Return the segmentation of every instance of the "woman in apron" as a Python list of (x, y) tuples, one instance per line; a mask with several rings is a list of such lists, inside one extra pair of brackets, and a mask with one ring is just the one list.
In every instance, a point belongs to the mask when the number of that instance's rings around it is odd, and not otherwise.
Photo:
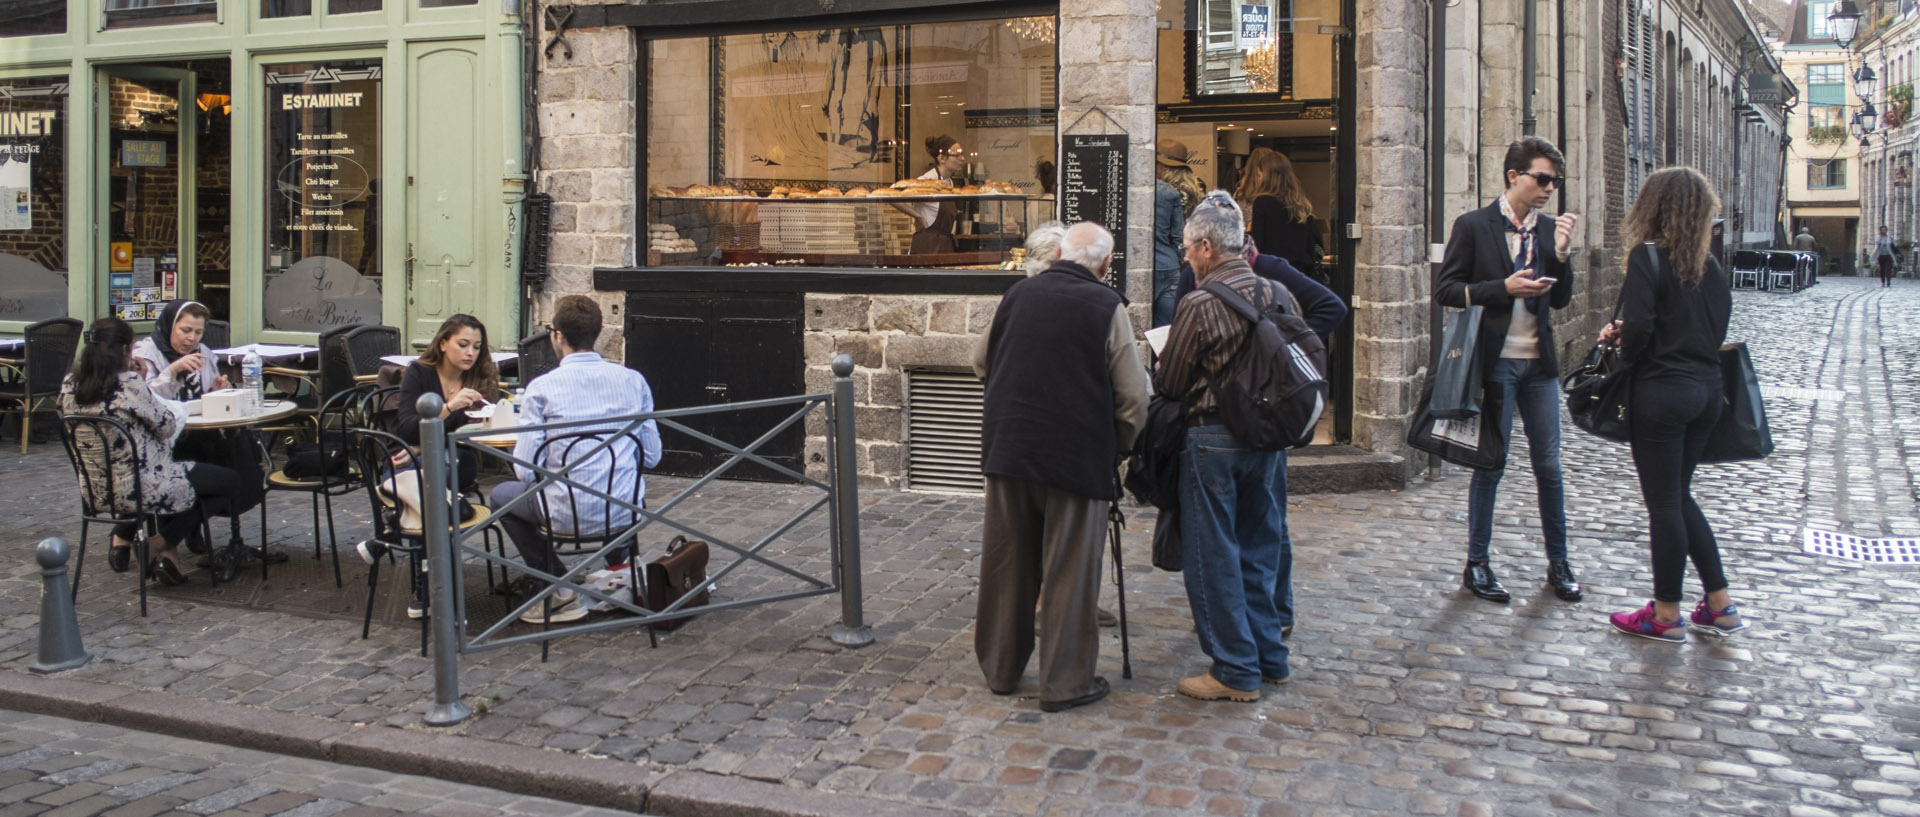
[[(899, 205), (913, 218), (915, 228), (910, 251), (913, 255), (953, 253), (957, 251), (953, 234), (958, 212), (951, 201), (937, 202), (923, 202)], [(925, 147), (933, 160), (932, 168), (917, 178), (949, 181), (965, 167), (965, 151), (954, 138), (943, 134), (927, 138)]]

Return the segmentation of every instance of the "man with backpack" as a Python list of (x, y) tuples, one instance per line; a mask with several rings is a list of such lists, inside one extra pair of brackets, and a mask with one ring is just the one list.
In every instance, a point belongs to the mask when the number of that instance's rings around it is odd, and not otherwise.
[(1288, 650), (1282, 639), (1282, 587), (1288, 586), (1291, 558), (1285, 518), (1285, 449), (1309, 439), (1325, 403), (1324, 348), (1298, 315), (1287, 315), (1281, 291), (1255, 274), (1243, 256), (1244, 221), (1225, 191), (1213, 191), (1201, 201), (1187, 219), (1182, 250), (1201, 287), (1180, 300), (1155, 379), (1156, 392), (1182, 402), (1188, 426), (1180, 483), (1182, 567), (1197, 635), (1212, 664), (1207, 672), (1178, 681), (1177, 692), (1200, 700), (1258, 701), (1262, 683), (1285, 684), (1290, 678)]

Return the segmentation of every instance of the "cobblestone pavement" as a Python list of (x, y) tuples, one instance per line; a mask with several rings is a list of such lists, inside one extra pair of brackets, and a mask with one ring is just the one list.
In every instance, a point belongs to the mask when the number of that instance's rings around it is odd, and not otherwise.
[[(1858, 565), (1801, 554), (1804, 526), (1875, 536), (1915, 536), (1920, 289), (1836, 278), (1799, 295), (1737, 293), (1734, 337), (1752, 344), (1779, 449), (1767, 462), (1703, 468), (1698, 494), (1720, 536), (1736, 598), (1756, 624), (1724, 643), (1696, 635), (1679, 647), (1609, 633), (1604, 614), (1641, 605), (1651, 589), (1642, 508), (1626, 451), (1567, 429), (1571, 548), (1588, 600), (1570, 606), (1546, 592), (1528, 474), (1510, 471), (1496, 522), (1495, 562), (1516, 600), (1508, 607), (1478, 602), (1457, 587), (1465, 534), (1465, 472), (1391, 492), (1296, 497), (1290, 503), (1298, 610), (1294, 681), (1253, 704), (1203, 703), (1173, 695), (1172, 682), (1203, 667), (1178, 576), (1147, 567), (1148, 525), (1136, 521), (1126, 536), (1134, 679), (1121, 680), (1117, 634), (1104, 630), (1102, 669), (1116, 690), (1105, 703), (1051, 716), (1039, 713), (1032, 679), (1011, 699), (989, 694), (972, 659), (971, 624), (981, 508), (978, 498), (874, 491), (862, 495), (866, 610), (878, 642), (850, 652), (823, 637), (839, 615), (835, 597), (710, 613), (649, 649), (643, 635), (611, 633), (558, 641), (547, 664), (528, 646), (462, 656), (462, 689), (481, 714), (450, 731), (476, 739), (628, 760), (647, 782), (686, 768), (997, 815), (1693, 814), (1798, 815), (1920, 815), (1920, 682), (1915, 681), (1919, 577), (1912, 566)], [(127, 578), (97, 570), (82, 597), (81, 629), (99, 658), (68, 677), (343, 721), (416, 729), (431, 697), (431, 674), (409, 626), (385, 626), (361, 642), (356, 624), (199, 601), (192, 594), (157, 590), (151, 618), (138, 619)], [(5, 542), (18, 554), (44, 534), (75, 535), (71, 474), (56, 447), (38, 444), (28, 456), (6, 455)], [(686, 518), (733, 537), (769, 528), (803, 496), (787, 487), (730, 482), (689, 501)], [(30, 658), (38, 582), (25, 556), (0, 579), (0, 654), (17, 673)], [(824, 571), (824, 523), (807, 523), (770, 549), (809, 571)], [(721, 583), (719, 599), (795, 588), (791, 578), (751, 565)], [(304, 507), (281, 499), (272, 541), (310, 549)]]
[(55, 817), (147, 817), (164, 814), (203, 817), (387, 817), (404, 814), (443, 817), (609, 817), (631, 814), (365, 768), (291, 757), (53, 717), (0, 711), (0, 814)]

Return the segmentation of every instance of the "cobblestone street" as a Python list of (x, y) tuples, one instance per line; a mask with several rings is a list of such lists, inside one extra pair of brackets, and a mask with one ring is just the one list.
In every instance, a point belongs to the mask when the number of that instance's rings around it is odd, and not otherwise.
[[(1643, 508), (1627, 451), (1566, 428), (1571, 550), (1587, 599), (1563, 604), (1548, 592), (1526, 468), (1508, 470), (1495, 529), (1495, 566), (1515, 597), (1510, 607), (1486, 604), (1461, 591), (1467, 476), (1457, 468), (1398, 492), (1296, 496), (1289, 505), (1295, 557), (1294, 681), (1252, 704), (1202, 703), (1173, 694), (1174, 680), (1203, 668), (1179, 576), (1149, 567), (1150, 514), (1135, 507), (1125, 542), (1134, 678), (1122, 681), (1118, 633), (1103, 629), (1102, 670), (1115, 689), (1108, 701), (1058, 715), (1038, 711), (1033, 671), (1016, 697), (992, 696), (973, 661), (971, 627), (982, 505), (976, 496), (863, 491), (866, 614), (877, 643), (846, 651), (824, 638), (840, 613), (836, 596), (707, 614), (649, 649), (644, 633), (622, 632), (557, 641), (546, 664), (533, 646), (462, 655), (462, 691), (481, 713), (447, 732), (517, 752), (546, 749), (629, 761), (643, 786), (690, 770), (988, 815), (1520, 815), (1565, 814), (1920, 815), (1920, 578), (1914, 565), (1869, 565), (1802, 554), (1806, 528), (1874, 537), (1920, 537), (1915, 481), (1920, 459), (1920, 285), (1845, 278), (1794, 295), (1736, 292), (1732, 339), (1750, 343), (1779, 450), (1766, 462), (1704, 467), (1695, 487), (1720, 539), (1734, 596), (1755, 626), (1722, 642), (1696, 634), (1680, 647), (1610, 633), (1605, 614), (1642, 605), (1651, 592)], [(419, 730), (434, 687), (415, 625), (402, 618), (359, 640), (358, 608), (317, 602), (304, 614), (271, 609), (274, 593), (335, 592), (268, 581), (251, 599), (209, 595), (202, 570), (187, 589), (154, 589), (150, 617), (139, 618), (131, 575), (106, 572), (96, 546), (80, 596), (80, 628), (96, 660), (59, 677), (341, 723)], [(40, 443), (26, 457), (4, 448), (0, 543), (16, 558), (0, 574), (0, 653), (7, 673), (27, 675), (40, 592), (30, 547), (45, 535), (78, 536), (74, 480), (58, 444)], [(690, 500), (687, 518), (733, 537), (767, 529), (796, 506), (797, 488), (729, 482)], [(308, 561), (313, 541), (304, 498), (273, 498), (270, 543)], [(770, 549), (816, 575), (825, 574), (825, 519), (815, 520)], [(718, 600), (790, 589), (775, 571), (747, 566), (718, 588)], [(338, 502), (343, 546), (364, 534), (364, 498)], [(364, 599), (365, 566), (347, 554), (344, 599)], [(3, 716), (0, 739), (27, 743), (9, 732), (35, 723)], [(654, 480), (651, 496), (668, 497), (684, 482)], [(91, 747), (116, 742), (83, 729)]]

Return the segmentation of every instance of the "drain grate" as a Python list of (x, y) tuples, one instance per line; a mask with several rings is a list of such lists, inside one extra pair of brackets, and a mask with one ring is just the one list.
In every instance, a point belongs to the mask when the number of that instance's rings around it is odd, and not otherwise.
[(1920, 564), (1920, 538), (1865, 538), (1847, 534), (1807, 529), (1804, 536), (1803, 551), (1809, 554), (1855, 561), (1889, 564)]
[(1802, 388), (1762, 385), (1761, 392), (1763, 397), (1803, 399), (1821, 401), (1843, 401), (1846, 396), (1846, 392), (1839, 390)]

